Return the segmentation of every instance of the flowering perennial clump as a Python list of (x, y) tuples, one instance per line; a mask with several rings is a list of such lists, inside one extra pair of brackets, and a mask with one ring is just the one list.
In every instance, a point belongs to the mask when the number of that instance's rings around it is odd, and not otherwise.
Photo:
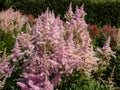
[[(66, 23), (67, 27), (69, 27), (68, 29), (69, 31), (67, 32), (72, 32), (73, 34), (72, 40), (73, 40), (75, 46), (73, 47), (77, 47), (75, 49), (75, 55), (77, 54), (82, 62), (85, 62), (82, 64), (78, 65), (78, 68), (81, 69), (85, 70), (85, 71), (89, 76), (90, 74), (90, 72), (95, 69), (96, 69), (97, 65), (97, 62), (99, 59), (95, 57), (96, 53), (94, 52), (93, 47), (91, 43), (91, 40), (89, 34), (87, 30), (87, 25), (84, 20), (84, 18), (86, 14), (83, 9), (83, 6), (81, 6), (80, 10), (77, 6), (76, 9), (76, 10), (75, 14), (71, 15), (75, 18), (73, 18), (67, 22)], [(72, 9), (69, 9), (69, 12), (72, 12)]]
[(53, 12), (51, 12), (47, 9), (45, 13), (44, 13), (36, 19), (36, 24), (31, 29), (29, 26), (29, 29), (27, 33), (21, 33), (16, 37), (16, 41), (13, 51), (12, 49), (12, 53), (10, 56), (10, 60), (15, 63), (13, 63), (13, 67), (19, 61), (23, 61), (23, 66), (22, 66), (24, 69), (20, 79), (18, 80), (17, 85), (19, 85), (20, 86), (22, 90), (54, 90), (57, 84), (59, 84), (61, 80), (61, 76), (64, 75), (70, 75), (75, 67), (78, 70), (82, 70), (88, 75), (90, 75), (92, 70), (96, 70), (97, 68), (97, 61), (99, 60), (96, 56), (95, 58), (96, 53), (94, 52), (89, 33), (87, 30), (87, 25), (85, 21), (84, 22), (84, 18), (86, 14), (84, 11), (84, 6), (83, 4), (80, 8), (76, 7), (76, 9), (75, 14), (72, 10), (72, 5), (71, 3), (68, 11), (65, 16), (66, 20), (65, 22), (62, 21), (59, 16), (57, 17), (56, 18)]
[(14, 65), (13, 67), (9, 67), (9, 60), (10, 58), (6, 56), (6, 50), (4, 50), (4, 54), (3, 55), (0, 59), (0, 88), (1, 90), (4, 86), (5, 82), (8, 77), (10, 77), (11, 73), (12, 73)]
[[(102, 48), (98, 48), (96, 49), (100, 52), (101, 56), (101, 60), (102, 59), (99, 63), (100, 65), (102, 62), (102, 65), (107, 66), (109, 65), (109, 62), (111, 58), (112, 57), (116, 58), (114, 50), (113, 52), (110, 46), (110, 35), (105, 42)], [(100, 57), (99, 56), (99, 58), (100, 58)]]
[(4, 11), (0, 12), (0, 30), (4, 30), (6, 32), (10, 32), (8, 31), (13, 32), (15, 30), (19, 31), (19, 29), (20, 31), (22, 27), (28, 20), (28, 18), (24, 15), (22, 15), (19, 11), (15, 11), (11, 8), (8, 9)]

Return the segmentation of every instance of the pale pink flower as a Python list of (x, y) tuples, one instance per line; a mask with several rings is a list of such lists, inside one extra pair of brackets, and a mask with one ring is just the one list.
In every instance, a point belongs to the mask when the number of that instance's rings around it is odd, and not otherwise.
[(7, 33), (8, 32), (12, 32), (17, 31), (17, 32), (21, 30), (23, 26), (28, 20), (28, 18), (24, 15), (22, 15), (19, 11), (15, 11), (11, 8), (8, 9), (4, 11), (0, 12), (0, 22), (1, 20), (0, 25), (0, 29), (6, 32)]
[(115, 54), (114, 50), (113, 52), (110, 46), (110, 35), (105, 42), (102, 48), (98, 48), (98, 51), (107, 58), (108, 58), (109, 61), (111, 57), (111, 56), (116, 57)]

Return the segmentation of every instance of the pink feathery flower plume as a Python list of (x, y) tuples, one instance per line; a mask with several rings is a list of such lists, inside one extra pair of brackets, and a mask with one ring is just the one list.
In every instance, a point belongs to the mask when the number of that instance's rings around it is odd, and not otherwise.
[(22, 15), (19, 11), (15, 11), (11, 8), (8, 9), (4, 11), (0, 12), (0, 22), (1, 20), (0, 25), (0, 29), (7, 33), (10, 32), (11, 32), (18, 31), (16, 32), (20, 31), (25, 23), (28, 22), (28, 18), (24, 15)]
[(8, 56), (6, 56), (6, 50), (5, 50), (3, 55), (0, 59), (0, 89), (2, 89), (3, 88), (5, 83), (6, 83), (6, 79), (11, 76), (12, 72), (13, 72), (14, 66), (10, 66), (9, 63), (10, 65), (9, 61), (10, 57)]
[(22, 66), (24, 69), (21, 75), (21, 77), (17, 83), (17, 85), (21, 87), (22, 90), (54, 90), (55, 86), (60, 83), (62, 74), (63, 75), (67, 75), (71, 74), (74, 68), (79, 70), (83, 70), (89, 75), (90, 75), (92, 70), (96, 70), (98, 58), (94, 56), (97, 54), (94, 52), (93, 48), (89, 34), (87, 30), (87, 25), (84, 19), (84, 18), (86, 14), (84, 11), (84, 6), (83, 4), (80, 8), (76, 7), (75, 15), (72, 11), (72, 4), (70, 4), (68, 12), (66, 14), (66, 21), (64, 22), (61, 20), (59, 16), (55, 17), (54, 13), (49, 11), (47, 8), (46, 12), (41, 14), (36, 20), (36, 24), (26, 33), (22, 33), (17, 36), (15, 45), (11, 55), (11, 60), (16, 62), (13, 64), (16, 64), (18, 60), (23, 60), (23, 66)]
[(65, 15), (66, 20), (71, 20), (74, 16), (74, 14), (72, 10), (72, 3), (70, 3), (68, 11)]
[[(22, 75), (21, 76), (21, 80), (24, 81), (25, 79), (25, 82), (21, 82), (21, 81), (17, 83), (23, 90), (27, 89), (42, 90), (40, 89), (49, 90), (53, 90), (53, 86), (54, 87), (60, 82), (61, 78), (62, 75), (65, 74), (72, 73), (73, 67), (74, 69), (79, 61), (74, 60), (74, 61), (71, 60), (70, 62), (69, 58), (70, 56), (66, 50), (67, 49), (66, 42), (64, 39), (64, 34), (63, 36), (64, 29), (62, 21), (59, 17), (55, 18), (53, 13), (52, 13), (47, 10), (47, 11), (37, 18), (36, 23), (32, 31), (31, 29), (29, 34), (22, 34), (18, 36), (18, 39), (20, 47), (24, 50), (24, 55), (26, 55), (30, 58), (25, 58), (23, 55), (24, 61), (24, 71)], [(29, 45), (34, 47), (33, 48), (28, 55), (27, 53), (25, 52), (30, 49), (29, 46)], [(56, 75), (52, 78), (48, 78), (52, 76), (52, 74)], [(30, 39), (29, 35), (32, 38)], [(62, 69), (61, 70), (61, 71), (58, 70)], [(29, 38), (27, 38), (28, 36)], [(34, 79), (35, 78), (37, 79)], [(26, 83), (28, 84), (25, 84)]]
[(98, 51), (102, 53), (100, 54), (103, 54), (105, 57), (110, 59), (111, 56), (115, 57), (115, 52), (113, 52), (110, 46), (110, 35), (105, 42), (102, 48), (98, 48)]
[[(72, 19), (68, 21), (67, 21), (65, 25), (68, 36), (67, 41), (69, 41), (69, 46), (71, 42), (71, 47), (72, 45), (74, 49), (72, 53), (72, 58), (80, 60), (81, 63), (79, 63), (78, 68), (80, 71), (81, 69), (85, 70), (85, 71), (89, 76), (90, 74), (90, 72), (95, 69), (97, 69), (97, 61), (99, 60), (96, 56), (95, 58), (96, 53), (94, 52), (93, 47), (91, 43), (91, 38), (90, 40), (89, 32), (87, 30), (87, 25), (85, 21), (84, 22), (84, 18), (86, 14), (84, 10), (84, 5), (82, 5), (79, 9), (77, 5), (76, 9), (75, 14), (72, 15), (74, 15)], [(70, 8), (69, 10), (71, 10)]]

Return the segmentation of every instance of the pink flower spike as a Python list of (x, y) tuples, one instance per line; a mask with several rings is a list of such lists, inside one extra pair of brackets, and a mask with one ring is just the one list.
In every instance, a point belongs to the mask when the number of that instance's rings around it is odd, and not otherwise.
[(72, 12), (72, 3), (70, 3), (68, 12)]
[(25, 84), (21, 82), (17, 82), (17, 85), (21, 87), (22, 90), (28, 90), (28, 88)]
[(105, 42), (106, 43), (102, 46), (105, 47), (110, 47), (110, 35)]

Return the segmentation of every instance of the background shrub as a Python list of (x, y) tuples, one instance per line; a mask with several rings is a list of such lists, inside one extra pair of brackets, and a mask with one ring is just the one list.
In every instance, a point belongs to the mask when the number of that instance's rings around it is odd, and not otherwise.
[(23, 13), (30, 14), (34, 15), (36, 17), (47, 9), (48, 6), (50, 10), (54, 10), (54, 11), (57, 16), (59, 13), (62, 19), (64, 15), (67, 10), (68, 7), (70, 2), (74, 3), (73, 4), (74, 9), (76, 5), (81, 6), (82, 3), (86, 4), (85, 5), (85, 11), (86, 11), (88, 15), (86, 17), (86, 22), (89, 23), (96, 24), (100, 26), (102, 26), (106, 24), (111, 24), (109, 25), (119, 27), (120, 25), (120, 10), (119, 12), (120, 5), (120, 1), (118, 0), (110, 0), (112, 1), (104, 0), (91, 1), (89, 0), (59, 0), (61, 1), (55, 0), (48, 0), (50, 1), (46, 0), (1, 0), (0, 3), (0, 10), (5, 9), (11, 6), (15, 9), (17, 10), (21, 10)]

